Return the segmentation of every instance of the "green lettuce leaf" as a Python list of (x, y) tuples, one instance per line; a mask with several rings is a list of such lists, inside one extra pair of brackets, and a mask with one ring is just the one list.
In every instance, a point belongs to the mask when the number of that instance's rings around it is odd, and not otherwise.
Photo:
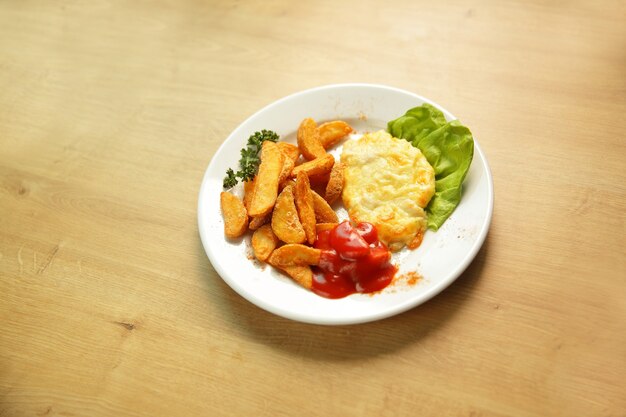
[(429, 228), (436, 230), (444, 223), (460, 202), (463, 182), (472, 162), (474, 147), (473, 138), (470, 130), (458, 121), (446, 122), (445, 117), (439, 110), (428, 104), (411, 109), (403, 116), (388, 123), (388, 131), (395, 137), (404, 139), (410, 142), (422, 152), (435, 171), (435, 194), (426, 208), (428, 216), (427, 223)]
[(426, 103), (418, 107), (413, 108), (407, 111), (405, 115), (388, 123), (388, 131), (392, 136), (405, 139), (411, 142), (418, 141), (447, 123), (445, 117), (441, 111)]

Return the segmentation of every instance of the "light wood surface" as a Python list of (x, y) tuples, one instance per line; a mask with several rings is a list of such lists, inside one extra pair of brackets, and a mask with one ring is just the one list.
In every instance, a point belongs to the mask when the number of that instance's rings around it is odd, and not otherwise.
[[(0, 3), (0, 416), (512, 416), (585, 416), (622, 417), (626, 415), (626, 166), (626, 7), (623, 1), (388, 2), (191, 1), (4, 1)], [(496, 195), (492, 229), (476, 260), (452, 286), (431, 301), (399, 316), (366, 325), (327, 327), (300, 324), (268, 314), (241, 298), (220, 279), (207, 259), (198, 236), (195, 205), (203, 173), (220, 143), (245, 117), (278, 98), (310, 87), (339, 82), (374, 82), (411, 90), (443, 104), (473, 130), (492, 167)]]

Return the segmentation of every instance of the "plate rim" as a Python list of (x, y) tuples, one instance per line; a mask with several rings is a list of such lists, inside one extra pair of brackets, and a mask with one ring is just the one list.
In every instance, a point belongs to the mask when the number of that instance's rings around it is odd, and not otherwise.
[(198, 230), (203, 248), (211, 264), (222, 280), (238, 294), (254, 305), (276, 315), (292, 320), (311, 324), (326, 325), (343, 325), (358, 324), (381, 320), (402, 313), (425, 303), (440, 293), (454, 282), (470, 265), (482, 247), (488, 234), (493, 216), (494, 192), (492, 173), (486, 157), (478, 141), (474, 137), (474, 158), (472, 162), (476, 162), (475, 155), (479, 155), (487, 186), (487, 198), (486, 214), (484, 220), (480, 226), (479, 234), (463, 258), (449, 275), (443, 279), (416, 298), (407, 300), (387, 308), (382, 312), (375, 312), (355, 318), (335, 319), (316, 318), (305, 314), (282, 308), (278, 305), (265, 302), (265, 300), (253, 296), (238, 282), (227, 277), (226, 272), (207, 247), (209, 236), (206, 236), (206, 228), (202, 214), (204, 213), (203, 197), (208, 186), (209, 173), (213, 160), (227, 145), (230, 138), (238, 134), (240, 129), (252, 119), (276, 106), (294, 98), (323, 91), (350, 88), (359, 89), (364, 88), (384, 90), (411, 96), (423, 102), (428, 103), (451, 115), (456, 119), (455, 115), (437, 103), (425, 97), (407, 90), (383, 84), (369, 83), (340, 83), (323, 85), (295, 92), (271, 102), (253, 113), (237, 125), (222, 142), (213, 154), (204, 172), (198, 196), (197, 210)]

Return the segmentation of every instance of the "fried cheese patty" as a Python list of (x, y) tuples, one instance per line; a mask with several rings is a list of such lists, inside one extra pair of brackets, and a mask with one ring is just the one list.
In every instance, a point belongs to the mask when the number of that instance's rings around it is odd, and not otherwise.
[(426, 214), (424, 209), (434, 194), (435, 190), (435, 175), (433, 169), (419, 149), (412, 146), (408, 141), (395, 138), (385, 131), (380, 131), (367, 134), (358, 139), (345, 142), (340, 160), (346, 164), (344, 189), (342, 195), (343, 202), (351, 219), (355, 222), (367, 221), (376, 226), (380, 240), (387, 244), (390, 250), (396, 251), (406, 246), (417, 247), (426, 228)]

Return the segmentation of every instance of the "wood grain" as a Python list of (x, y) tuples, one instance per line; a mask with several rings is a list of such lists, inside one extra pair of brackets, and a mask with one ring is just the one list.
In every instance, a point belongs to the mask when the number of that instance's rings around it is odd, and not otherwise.
[[(620, 1), (393, 2), (184, 1), (124, 2), (115, 0), (41, 2), (28, 0), (0, 2), (0, 416), (312, 415), (371, 416), (625, 416), (626, 334), (626, 140), (626, 42), (626, 6)], [(355, 326), (321, 327), (292, 322), (261, 311), (234, 293), (212, 269), (199, 240), (196, 221), (197, 192), (206, 166), (228, 133), (253, 112), (278, 98), (306, 88), (337, 82), (375, 82), (408, 89), (443, 104), (471, 128), (490, 162), (497, 192), (492, 228), (476, 260), (451, 287), (425, 305), (384, 321)]]

